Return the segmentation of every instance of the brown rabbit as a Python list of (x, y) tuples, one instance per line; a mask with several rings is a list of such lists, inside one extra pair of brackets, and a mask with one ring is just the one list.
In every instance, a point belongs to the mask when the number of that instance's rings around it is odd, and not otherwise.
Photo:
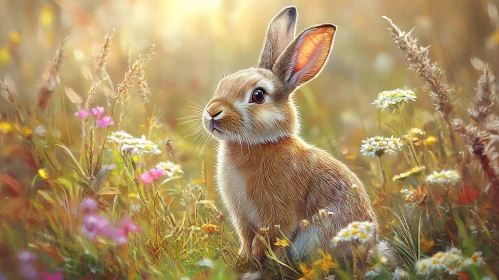
[[(272, 229), (265, 235), (271, 247), (275, 247), (276, 238), (286, 236), (293, 245), (288, 251), (294, 259), (302, 259), (321, 250), (332, 251), (331, 240), (337, 232), (353, 221), (368, 221), (377, 223), (366, 192), (359, 178), (342, 163), (326, 152), (307, 143), (299, 137), (299, 118), (293, 100), (293, 93), (297, 88), (316, 77), (322, 70), (328, 58), (337, 27), (332, 24), (323, 24), (308, 28), (295, 37), (296, 8), (288, 7), (278, 13), (269, 25), (264, 46), (257, 67), (239, 71), (224, 78), (220, 82), (213, 97), (206, 106), (202, 120), (205, 129), (219, 140), (217, 178), (220, 193), (241, 242), (240, 254), (242, 258), (253, 257), (260, 261), (265, 258), (265, 246), (260, 236), (262, 228)], [(321, 209), (335, 213), (326, 230), (319, 223), (300, 228), (300, 221), (306, 219), (310, 221)], [(344, 249), (337, 247), (334, 253), (341, 258), (345, 257)], [(274, 230), (276, 224), (280, 230)]]

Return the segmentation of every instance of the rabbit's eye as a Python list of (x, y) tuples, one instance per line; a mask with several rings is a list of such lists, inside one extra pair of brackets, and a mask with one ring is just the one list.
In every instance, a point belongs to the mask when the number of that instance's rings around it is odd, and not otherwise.
[(250, 103), (260, 103), (260, 104), (264, 102), (265, 100), (265, 93), (263, 89), (261, 88), (256, 88), (252, 93)]

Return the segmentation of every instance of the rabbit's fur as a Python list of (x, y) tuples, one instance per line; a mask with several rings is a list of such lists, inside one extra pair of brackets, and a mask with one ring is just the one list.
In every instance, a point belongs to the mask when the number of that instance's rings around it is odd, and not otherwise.
[[(344, 258), (347, 250), (340, 246), (332, 251), (331, 240), (338, 231), (354, 221), (376, 221), (370, 202), (362, 183), (357, 176), (342, 163), (326, 152), (307, 143), (298, 136), (300, 123), (292, 97), (296, 88), (316, 77), (324, 66), (331, 50), (336, 27), (330, 23), (310, 27), (295, 37), (296, 8), (290, 7), (281, 11), (270, 23), (262, 53), (256, 68), (246, 69), (230, 75), (221, 80), (212, 99), (208, 103), (203, 114), (203, 124), (206, 130), (219, 140), (217, 172), (217, 180), (221, 196), (241, 242), (240, 255), (243, 259), (253, 257), (259, 260), (265, 259), (265, 248), (262, 237), (275, 249), (276, 237), (288, 237), (292, 244), (287, 251), (296, 261), (317, 253), (319, 249), (331, 251), (340, 258)], [(300, 221), (306, 219), (311, 222), (321, 209), (334, 213), (326, 229), (321, 222), (311, 224), (306, 228), (300, 226)], [(264, 93), (265, 102), (255, 102), (256, 88)]]

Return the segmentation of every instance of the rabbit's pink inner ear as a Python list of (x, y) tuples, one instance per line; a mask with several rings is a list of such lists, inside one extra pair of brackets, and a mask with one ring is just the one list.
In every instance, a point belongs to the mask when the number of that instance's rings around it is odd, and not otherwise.
[(294, 61), (288, 82), (295, 84), (297, 86), (306, 82), (315, 77), (322, 69), (328, 57), (331, 47), (336, 29), (334, 25), (325, 25), (313, 28), (303, 33), (296, 44)]

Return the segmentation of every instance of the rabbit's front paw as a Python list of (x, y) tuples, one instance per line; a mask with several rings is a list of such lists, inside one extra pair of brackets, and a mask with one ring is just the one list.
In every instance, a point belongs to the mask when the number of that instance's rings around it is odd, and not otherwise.
[(264, 242), (259, 236), (255, 236), (252, 243), (251, 252), (253, 259), (253, 260), (257, 266), (261, 267), (266, 257), (265, 249), (266, 249)]

